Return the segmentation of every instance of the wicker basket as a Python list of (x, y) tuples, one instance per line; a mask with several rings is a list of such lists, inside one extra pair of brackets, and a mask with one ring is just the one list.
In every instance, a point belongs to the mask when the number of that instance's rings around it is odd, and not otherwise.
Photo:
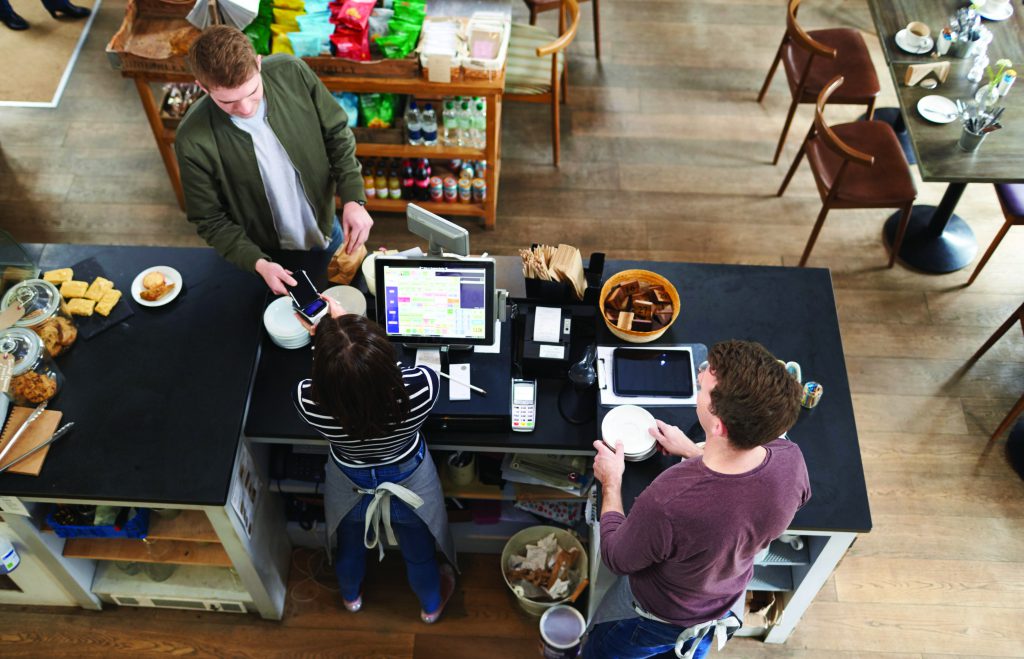
[[(607, 280), (602, 288), (599, 299), (599, 310), (610, 332), (620, 339), (632, 343), (645, 343), (653, 341), (661, 337), (677, 319), (680, 313), (680, 299), (675, 287), (668, 279), (654, 272), (638, 269), (632, 269), (617, 273)], [(673, 314), (669, 323), (657, 330), (645, 332), (620, 329), (610, 322), (605, 314), (605, 301), (613, 288), (621, 283), (632, 279), (636, 279), (652, 285), (662, 285), (671, 298), (673, 309)]]

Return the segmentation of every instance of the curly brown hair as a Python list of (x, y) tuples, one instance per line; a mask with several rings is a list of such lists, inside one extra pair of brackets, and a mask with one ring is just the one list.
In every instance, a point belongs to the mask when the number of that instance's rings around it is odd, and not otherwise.
[(740, 449), (751, 449), (769, 442), (783, 434), (795, 423), (800, 409), (801, 387), (780, 362), (759, 343), (731, 339), (714, 345), (709, 352), (708, 361), (717, 382), (710, 394), (710, 411), (723, 422), (732, 445)]
[(215, 25), (207, 27), (191, 46), (187, 57), (190, 70), (200, 84), (208, 90), (212, 88), (234, 89), (248, 81), (258, 70), (256, 53), (248, 37), (235, 27), (224, 25)]

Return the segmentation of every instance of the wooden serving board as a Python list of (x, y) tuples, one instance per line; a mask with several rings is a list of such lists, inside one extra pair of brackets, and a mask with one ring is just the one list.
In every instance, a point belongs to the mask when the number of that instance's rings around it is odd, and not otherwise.
[[(16, 445), (0, 464), (0, 469), (44, 442), (55, 432), (63, 415), (61, 411), (45, 410), (19, 439)], [(34, 410), (34, 408), (17, 406), (12, 408), (10, 415), (0, 437), (0, 452), (5, 447), (10, 439)], [(38, 476), (49, 450), (48, 446), (25, 460), (12, 467), (8, 472)]]

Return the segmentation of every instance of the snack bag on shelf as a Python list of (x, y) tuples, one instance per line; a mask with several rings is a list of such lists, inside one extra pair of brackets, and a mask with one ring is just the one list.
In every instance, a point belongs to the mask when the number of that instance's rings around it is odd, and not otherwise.
[(335, 24), (357, 32), (366, 32), (369, 17), (373, 10), (376, 3), (375, 0), (345, 0), (344, 3), (332, 2), (330, 6), (331, 10), (331, 19)]
[(357, 32), (339, 27), (330, 37), (332, 53), (336, 56), (341, 58), (359, 61), (366, 61), (370, 59), (368, 35), (367, 31)]

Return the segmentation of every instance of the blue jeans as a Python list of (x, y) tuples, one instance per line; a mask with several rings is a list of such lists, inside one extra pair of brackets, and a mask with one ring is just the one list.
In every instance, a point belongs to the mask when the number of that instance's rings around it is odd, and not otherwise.
[[(684, 628), (640, 617), (598, 624), (594, 626), (589, 634), (581, 656), (585, 659), (638, 659), (652, 657), (676, 657), (674, 649), (676, 640)], [(708, 633), (701, 641), (693, 656), (696, 659), (703, 659), (710, 649), (714, 638), (713, 633)], [(695, 640), (691, 640), (682, 648), (686, 652)], [(725, 617), (733, 615), (729, 613)]]
[(344, 242), (344, 235), (337, 214), (334, 219), (333, 227), (328, 245), (324, 249), (325, 252), (333, 255)]
[[(441, 603), (439, 570), (435, 555), (435, 540), (429, 528), (407, 505), (396, 498), (391, 498), (391, 525), (395, 531), (406, 566), (408, 580), (424, 611), (431, 613), (436, 611)], [(342, 597), (348, 601), (354, 601), (360, 594), (365, 574), (367, 550), (364, 543), (364, 526), (367, 509), (372, 497), (366, 495), (343, 519), (338, 528), (338, 543), (335, 566)], [(371, 468), (340, 468), (347, 477), (360, 487), (373, 488), (385, 482), (399, 483), (410, 475), (422, 461), (425, 449), (422, 441), (416, 455), (400, 463)]]

